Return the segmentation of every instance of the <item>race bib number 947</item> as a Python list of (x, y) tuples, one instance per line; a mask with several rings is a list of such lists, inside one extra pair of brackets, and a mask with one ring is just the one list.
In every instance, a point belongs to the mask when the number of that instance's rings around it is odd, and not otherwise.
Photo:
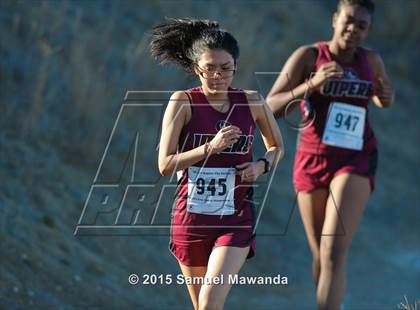
[(327, 120), (322, 139), (322, 143), (329, 145), (350, 149), (359, 150), (363, 149), (363, 138), (365, 125), (366, 109), (362, 107), (339, 102), (333, 102), (330, 106)]
[(187, 208), (188, 212), (211, 215), (229, 215), (233, 214), (235, 210), (234, 205), (234, 198), (235, 176), (236, 171), (235, 168), (215, 168), (193, 167), (188, 167), (188, 191)]

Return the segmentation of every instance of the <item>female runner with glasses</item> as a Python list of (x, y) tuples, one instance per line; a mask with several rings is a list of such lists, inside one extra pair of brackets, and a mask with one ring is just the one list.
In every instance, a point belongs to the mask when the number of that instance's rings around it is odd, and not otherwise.
[(312, 270), (316, 287), (317, 302), (319, 309), (338, 309), (343, 300), (345, 289), (346, 263), (351, 242), (369, 197), (374, 188), (374, 180), (377, 161), (377, 142), (369, 123), (367, 106), (370, 99), (380, 108), (389, 107), (393, 100), (394, 93), (379, 54), (369, 49), (361, 47), (368, 34), (374, 9), (372, 0), (340, 0), (332, 21), (334, 32), (332, 39), (328, 42), (322, 42), (302, 47), (295, 51), (285, 64), (267, 99), (268, 104), (277, 116), (282, 116), (294, 107), (288, 103), (297, 98), (307, 99), (300, 101), (303, 118), (311, 117), (306, 126), (301, 133), (295, 159), (294, 172), (293, 176), (295, 189), (298, 194), (298, 204), (313, 258)]
[[(220, 29), (217, 22), (188, 19), (170, 19), (154, 28), (151, 34), (151, 53), (163, 63), (175, 62), (187, 71), (196, 74), (202, 85), (185, 91), (177, 91), (172, 95), (164, 115), (159, 150), (159, 169), (162, 175), (178, 174), (178, 188), (171, 229), (170, 250), (177, 259), (186, 282), (191, 299), (195, 309), (222, 309), (231, 285), (227, 276), (237, 274), (247, 258), (253, 257), (255, 250), (255, 239), (252, 206), (252, 183), (261, 175), (270, 170), (284, 154), (281, 135), (272, 113), (257, 93), (229, 87), (235, 74), (239, 48), (237, 42), (231, 34)], [(252, 148), (256, 126), (260, 128), (267, 151), (259, 160), (253, 161)], [(187, 277), (204, 280), (201, 282), (188, 282)]]

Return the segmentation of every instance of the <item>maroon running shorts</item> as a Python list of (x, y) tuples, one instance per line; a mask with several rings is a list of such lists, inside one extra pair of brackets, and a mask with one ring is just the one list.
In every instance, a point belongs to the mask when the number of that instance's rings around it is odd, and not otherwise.
[(349, 172), (369, 178), (372, 193), (375, 187), (375, 177), (378, 153), (376, 149), (369, 152), (352, 151), (340, 152), (336, 154), (313, 154), (297, 151), (295, 158), (293, 177), (293, 181), (296, 192), (310, 192), (316, 189), (323, 188), (329, 188), (330, 183), (334, 177), (340, 174)]

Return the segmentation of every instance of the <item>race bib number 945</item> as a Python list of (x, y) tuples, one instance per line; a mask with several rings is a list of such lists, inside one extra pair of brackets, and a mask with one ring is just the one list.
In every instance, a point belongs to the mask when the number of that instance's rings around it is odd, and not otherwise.
[(188, 212), (211, 215), (231, 215), (235, 212), (234, 204), (235, 168), (214, 168), (188, 167), (188, 191), (187, 208)]
[(322, 143), (329, 145), (350, 149), (359, 150), (363, 149), (363, 138), (365, 125), (366, 109), (362, 107), (339, 102), (333, 102), (330, 106), (327, 120), (322, 139)]

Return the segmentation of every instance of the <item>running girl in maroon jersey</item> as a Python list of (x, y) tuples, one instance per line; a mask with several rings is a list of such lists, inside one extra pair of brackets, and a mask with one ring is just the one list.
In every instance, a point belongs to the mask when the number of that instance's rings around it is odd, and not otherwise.
[[(202, 283), (186, 284), (195, 309), (222, 309), (231, 286), (227, 276), (237, 274), (247, 258), (252, 257), (255, 251), (255, 235), (253, 229), (252, 184), (259, 176), (268, 171), (283, 155), (282, 138), (272, 113), (257, 93), (229, 87), (236, 71), (239, 52), (238, 43), (231, 34), (219, 28), (218, 23), (205, 20), (181, 19), (169, 19), (152, 30), (151, 53), (163, 63), (175, 62), (187, 71), (195, 73), (200, 80), (201, 85), (185, 91), (177, 91), (172, 95), (164, 115), (159, 152), (159, 169), (162, 175), (169, 175), (178, 172), (178, 190), (172, 221), (170, 250), (177, 259), (184, 276), (205, 279)], [(259, 160), (253, 162), (252, 149), (256, 126), (260, 128), (267, 151)], [(223, 276), (223, 283), (217, 283)]]
[(268, 96), (267, 102), (276, 116), (284, 116), (286, 111), (293, 110), (292, 99), (301, 98), (302, 117), (310, 116), (307, 126), (300, 133), (294, 168), (294, 184), (298, 197), (298, 203), (310, 248), (313, 255), (313, 275), (317, 288), (316, 294), (319, 309), (339, 309), (345, 290), (346, 261), (351, 242), (369, 197), (374, 188), (374, 182), (377, 159), (377, 142), (368, 120), (368, 103), (371, 98), (378, 107), (389, 107), (393, 100), (394, 93), (387, 75), (381, 58), (377, 52), (361, 47), (371, 26), (374, 3), (370, 0), (340, 0), (332, 21), (334, 33), (330, 41), (300, 47), (288, 59)]

